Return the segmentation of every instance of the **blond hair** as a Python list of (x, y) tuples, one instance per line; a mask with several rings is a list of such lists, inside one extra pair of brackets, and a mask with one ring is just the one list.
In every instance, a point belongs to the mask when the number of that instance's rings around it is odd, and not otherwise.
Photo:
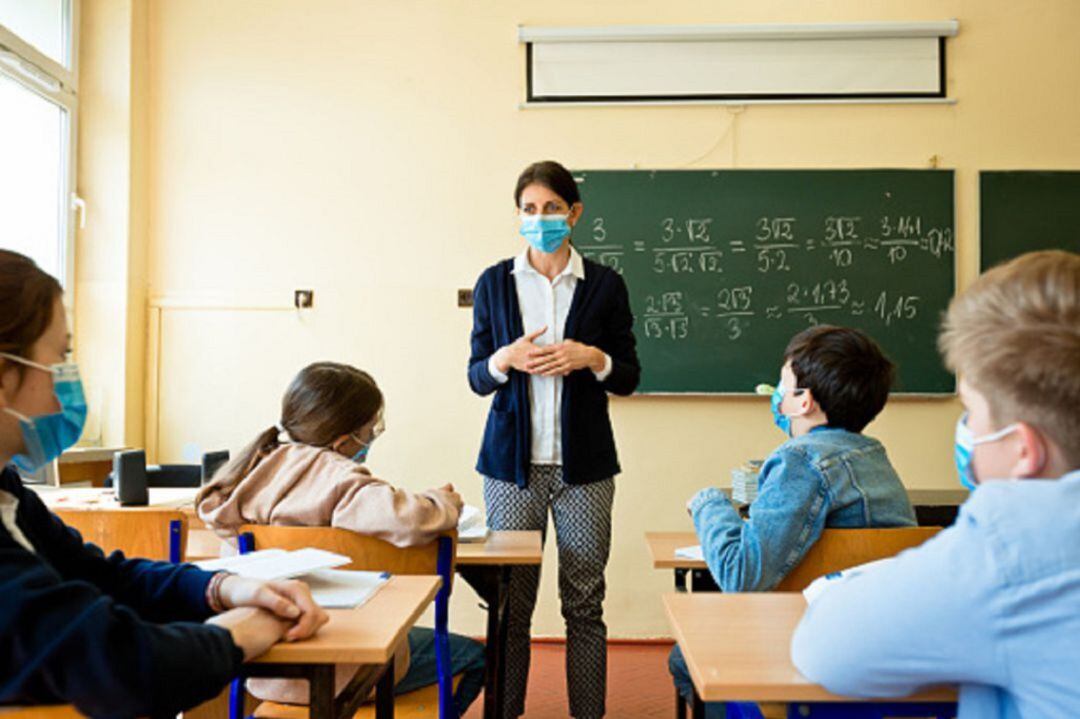
[(1080, 254), (1063, 251), (1031, 252), (994, 268), (979, 277), (972, 286), (951, 301), (938, 342), (948, 367), (985, 396), (997, 427), (1020, 420), (1033, 426), (1059, 446), (1071, 468), (1080, 466), (1080, 354)]

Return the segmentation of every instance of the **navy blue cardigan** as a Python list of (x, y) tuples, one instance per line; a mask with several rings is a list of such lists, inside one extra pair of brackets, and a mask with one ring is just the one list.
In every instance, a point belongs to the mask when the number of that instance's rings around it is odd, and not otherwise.
[(34, 493), (24, 489), (16, 472), (10, 467), (0, 472), (0, 490), (18, 499), (16, 524), (37, 552), (27, 551), (0, 522), (0, 703), (72, 703), (81, 713), (96, 717), (170, 716), (216, 696), (241, 667), (244, 655), (224, 628), (200, 623), (211, 614), (204, 597), (211, 574), (191, 566), (124, 558), (118, 551), (107, 557), (51, 513)]
[[(612, 358), (612, 372), (602, 384), (589, 369), (575, 371), (564, 378), (561, 408), (563, 479), (569, 484), (585, 484), (612, 477), (620, 471), (608, 409), (607, 391), (623, 396), (633, 393), (639, 383), (640, 371), (627, 288), (621, 276), (611, 269), (586, 259), (584, 263), (584, 278), (577, 282), (563, 336), (599, 348)], [(474, 315), (468, 376), (471, 389), (482, 397), (495, 392), (489, 412), (476, 470), (489, 478), (515, 482), (521, 488), (527, 484), (532, 448), (528, 375), (511, 369), (507, 383), (499, 384), (488, 371), (488, 359), (501, 347), (517, 340), (523, 333), (523, 324), (513, 274), (513, 258), (487, 268), (474, 287)]]

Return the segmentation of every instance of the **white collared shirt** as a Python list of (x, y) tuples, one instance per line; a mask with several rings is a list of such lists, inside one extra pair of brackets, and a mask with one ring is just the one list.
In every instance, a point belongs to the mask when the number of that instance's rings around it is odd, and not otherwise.
[[(571, 245), (569, 263), (551, 282), (528, 262), (528, 248), (515, 258), (512, 269), (525, 335), (546, 326), (547, 330), (534, 341), (538, 346), (547, 346), (564, 341), (565, 325), (578, 281), (584, 279), (584, 263), (580, 254)], [(529, 380), (532, 436), (531, 463), (562, 465), (561, 420), (561, 399), (564, 379), (560, 376), (549, 377), (531, 374)], [(488, 363), (488, 369), (493, 378), (500, 383), (505, 383), (509, 378), (496, 367), (493, 354)], [(598, 381), (604, 381), (611, 373), (613, 361), (605, 352), (605, 364), (602, 372), (593, 372)]]

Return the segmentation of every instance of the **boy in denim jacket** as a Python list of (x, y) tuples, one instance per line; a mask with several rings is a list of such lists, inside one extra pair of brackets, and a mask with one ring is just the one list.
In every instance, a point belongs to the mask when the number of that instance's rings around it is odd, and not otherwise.
[[(795, 335), (786, 347), (779, 385), (774, 390), (771, 405), (775, 424), (790, 437), (767, 458), (758, 477), (759, 490), (746, 522), (717, 487), (699, 491), (687, 504), (712, 577), (724, 592), (770, 591), (800, 562), (825, 527), (850, 528), (915, 526), (915, 516), (907, 495), (880, 442), (860, 433), (884, 408), (894, 376), (894, 366), (872, 339), (857, 329), (819, 325)], [(689, 699), (693, 688), (678, 646), (673, 651), (668, 664), (680, 692)]]

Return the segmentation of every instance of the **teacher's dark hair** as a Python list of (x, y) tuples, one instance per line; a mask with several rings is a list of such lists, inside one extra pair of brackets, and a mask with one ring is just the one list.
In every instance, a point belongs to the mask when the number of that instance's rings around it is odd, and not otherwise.
[(534, 163), (530, 165), (522, 172), (517, 181), (514, 194), (515, 206), (520, 206), (521, 196), (526, 187), (532, 184), (540, 184), (560, 196), (567, 204), (571, 206), (581, 201), (577, 185), (572, 175), (564, 166), (557, 162), (549, 160)]

